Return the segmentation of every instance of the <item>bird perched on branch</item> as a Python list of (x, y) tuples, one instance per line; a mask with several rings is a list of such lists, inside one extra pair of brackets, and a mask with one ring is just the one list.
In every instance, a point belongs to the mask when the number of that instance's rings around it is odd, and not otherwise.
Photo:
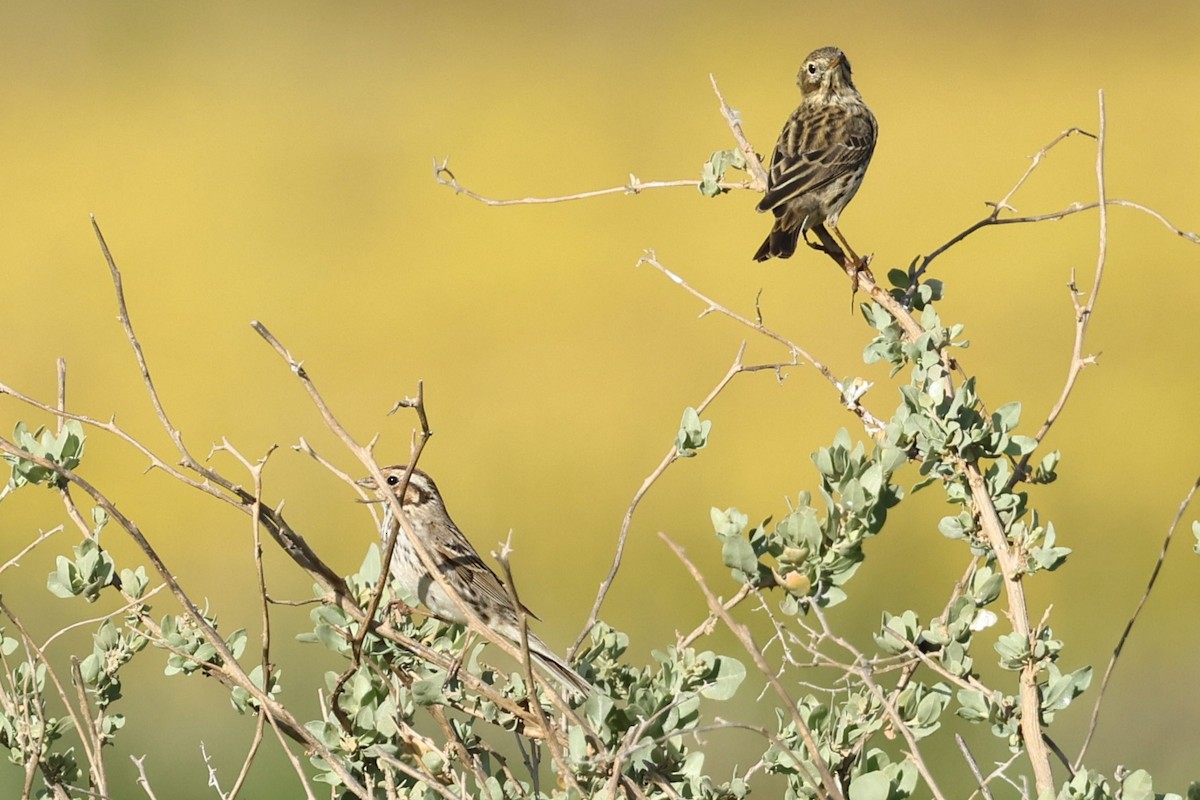
[[(403, 482), (406, 465), (395, 465), (381, 469), (386, 485), (381, 488), (370, 476), (359, 481), (357, 485), (379, 492), (385, 501), (381, 537), (385, 544), (395, 523), (392, 503), (386, 501), (385, 491), (396, 498), (409, 525), (458, 597), (489, 629), (520, 646), (520, 618), (501, 582), (450, 518), (437, 487), (428, 474), (418, 469), (413, 470), (406, 487)], [(406, 532), (402, 529), (398, 531), (390, 569), (391, 577), (441, 620), (467, 625), (468, 618), (459, 604), (427, 570)], [(591, 686), (532, 632), (528, 632), (528, 645), (531, 657), (574, 695), (585, 696)], [(525, 613), (536, 619), (536, 615), (523, 607)]]
[[(801, 104), (788, 119), (778, 139), (769, 166), (767, 191), (757, 207), (758, 212), (771, 211), (776, 218), (772, 230), (753, 258), (762, 262), (772, 257), (787, 258), (794, 254), (799, 238), (812, 230), (820, 242), (811, 245), (839, 258), (839, 252), (856, 264), (860, 261), (837, 228), (838, 216), (859, 189), (877, 142), (878, 123), (852, 82), (850, 64), (842, 50), (825, 46), (810, 53), (799, 72), (797, 82), (803, 93)], [(837, 244), (829, 236), (830, 231), (837, 239)]]

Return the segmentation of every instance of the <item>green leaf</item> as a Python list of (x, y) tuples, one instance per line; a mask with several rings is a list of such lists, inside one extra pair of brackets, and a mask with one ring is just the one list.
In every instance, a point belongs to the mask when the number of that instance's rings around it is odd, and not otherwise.
[(714, 507), (710, 511), (710, 517), (716, 533), (719, 538), (740, 537), (748, 524), (749, 517), (734, 508), (729, 508), (722, 511)]
[(682, 457), (694, 457), (698, 451), (707, 446), (708, 438), (712, 425), (712, 421), (701, 421), (695, 408), (687, 407), (684, 412), (676, 439), (676, 453)]
[(957, 691), (956, 698), (960, 706), (956, 713), (964, 719), (977, 722), (987, 720), (989, 716), (988, 705), (985, 695), (977, 690), (964, 690)]
[(711, 700), (728, 700), (734, 695), (746, 676), (746, 668), (740, 661), (728, 656), (717, 656), (716, 661), (716, 673), (711, 683), (700, 691), (701, 695)]
[(1021, 403), (1017, 402), (1012, 402), (999, 407), (992, 415), (993, 426), (999, 431), (1004, 432), (1011, 431), (1018, 425), (1022, 408)]
[(1003, 586), (1003, 575), (989, 567), (981, 566), (972, 577), (970, 586), (971, 598), (980, 607), (988, 605), (998, 598)]
[(135, 570), (123, 569), (120, 574), (121, 580), (121, 585), (125, 592), (134, 598), (140, 598), (143, 594), (148, 584), (148, 579), (144, 566), (140, 566)]
[(71, 598), (79, 595), (82, 590), (82, 582), (75, 564), (62, 555), (56, 557), (56, 571), (49, 574), (47, 580), (47, 587), (51, 593), (60, 598)]
[(226, 644), (235, 659), (240, 657), (244, 651), (248, 638), (248, 634), (246, 629), (238, 629), (231, 634), (227, 639)]
[(701, 179), (698, 189), (704, 195), (710, 197), (717, 196), (729, 190), (718, 185), (724, 179), (726, 170), (730, 168), (745, 170), (746, 164), (743, 154), (738, 150), (725, 150), (715, 152), (703, 166)]
[(856, 777), (851, 782), (848, 794), (849, 800), (888, 800), (891, 793), (892, 784), (890, 779), (882, 770), (863, 774)]
[(1048, 711), (1060, 710), (1065, 708), (1077, 697), (1085, 691), (1090, 684), (1093, 673), (1091, 666), (1085, 667), (1064, 675), (1059, 673), (1058, 668), (1051, 664), (1048, 670), (1051, 677), (1043, 691), (1043, 695), (1041, 703), (1042, 708)]
[(750, 577), (757, 575), (759, 562), (750, 543), (744, 538), (738, 536), (723, 539), (722, 554), (723, 562), (726, 566), (739, 571)]
[(428, 706), (446, 704), (446, 698), (443, 693), (444, 677), (436, 677), (414, 681), (411, 688), (413, 701), (420, 706)]
[(1154, 800), (1155, 796), (1153, 790), (1151, 776), (1143, 769), (1138, 769), (1129, 774), (1122, 783), (1121, 800)]
[(1000, 663), (1004, 669), (1013, 670), (1019, 670), (1030, 657), (1029, 640), (1014, 631), (999, 637), (994, 647), (1001, 658)]
[(1013, 457), (1020, 457), (1032, 452), (1037, 448), (1038, 442), (1035, 438), (1023, 435), (1012, 435), (1009, 440), (1009, 444), (1004, 450), (1005, 455)]

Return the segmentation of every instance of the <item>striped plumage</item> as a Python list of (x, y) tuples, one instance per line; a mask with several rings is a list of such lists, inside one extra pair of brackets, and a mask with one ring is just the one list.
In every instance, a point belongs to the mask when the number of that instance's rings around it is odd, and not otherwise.
[[(369, 476), (357, 482), (363, 487), (395, 495), (411, 527), (462, 600), (486, 626), (513, 643), (520, 642), (519, 618), (503, 585), (451, 519), (434, 481), (422, 470), (414, 469), (403, 494), (399, 492), (406, 466), (396, 465), (381, 469), (387, 485), (381, 490)], [(432, 576), (425, 567), (406, 533), (402, 529), (398, 534), (391, 564), (391, 575), (437, 617), (446, 621), (467, 624), (467, 618), (458, 604)], [(585, 695), (591, 686), (530, 630), (527, 639), (531, 656), (572, 694)], [(386, 506), (381, 536), (385, 544), (392, 526), (393, 512), (390, 501)], [(536, 619), (535, 615), (525, 607), (525, 614)]]
[(810, 53), (800, 71), (797, 81), (803, 93), (802, 102), (789, 118), (780, 135), (771, 159), (766, 193), (756, 208), (760, 212), (771, 211), (776, 219), (771, 231), (754, 257), (759, 262), (773, 257), (788, 258), (794, 253), (800, 237), (820, 224), (831, 230), (852, 259), (857, 260), (837, 228), (838, 217), (860, 186), (876, 144), (878, 132), (877, 121), (852, 83), (850, 63), (838, 48), (826, 47)]

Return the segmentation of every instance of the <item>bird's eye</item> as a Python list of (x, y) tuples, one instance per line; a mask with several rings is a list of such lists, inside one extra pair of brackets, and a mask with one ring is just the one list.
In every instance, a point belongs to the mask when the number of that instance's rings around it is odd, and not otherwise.
[(389, 486), (393, 486), (397, 485), (400, 481), (399, 477), (395, 475), (391, 475), (386, 478), (386, 481)]
[(815, 75), (817, 71), (817, 66), (815, 62), (809, 62), (806, 67), (808, 74)]

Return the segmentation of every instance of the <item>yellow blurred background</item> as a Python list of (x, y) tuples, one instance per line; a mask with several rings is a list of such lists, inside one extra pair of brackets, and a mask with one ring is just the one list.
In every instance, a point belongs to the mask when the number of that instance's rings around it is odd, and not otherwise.
[[(712, 389), (746, 338), (750, 363), (786, 360), (785, 352), (703, 307), (655, 271), (633, 266), (646, 248), (699, 289), (749, 315), (759, 292), (763, 317), (841, 374), (878, 381), (866, 403), (883, 416), (897, 405), (895, 383), (860, 358), (870, 334), (850, 305), (845, 278), (815, 252), (760, 265), (749, 260), (770, 225), (747, 192), (709, 200), (686, 188), (555, 205), (490, 208), (434, 184), (431, 166), (444, 156), (465, 186), (495, 198), (560, 195), (644, 180), (695, 178), (712, 151), (733, 146), (708, 81), (711, 72), (764, 154), (799, 97), (793, 78), (805, 53), (828, 43), (844, 48), (882, 131), (874, 162), (841, 228), (881, 275), (936, 247), (984, 214), (1015, 182), (1037, 150), (1068, 126), (1097, 129), (1097, 89), (1108, 101), (1108, 192), (1153, 207), (1186, 231), (1200, 227), (1200, 5), (1108, 3), (390, 3), (0, 4), (0, 256), (8, 321), (0, 381), (51, 402), (55, 357), (67, 358), (72, 409), (118, 422), (170, 457), (115, 315), (112, 285), (87, 219), (94, 212), (123, 273), (131, 313), (170, 415), (197, 456), (224, 437), (253, 459), (275, 444), (266, 489), (310, 543), (343, 573), (356, 569), (374, 532), (350, 492), (290, 446), (303, 437), (346, 470), (361, 471), (327, 432), (294, 378), (247, 324), (261, 319), (302, 362), (360, 442), (380, 431), (380, 460), (404, 460), (414, 416), (385, 413), (423, 378), (434, 437), (421, 464), (438, 479), (453, 517), (484, 553), (514, 530), (516, 576), (546, 638), (562, 651), (574, 638), (611, 560), (617, 529), (633, 494), (671, 445), (681, 413)], [(1200, 469), (1195, 311), (1200, 295), (1200, 249), (1143, 214), (1112, 209), (1107, 273), (1086, 349), (1100, 354), (1047, 443), (1064, 451), (1060, 480), (1032, 498), (1075, 554), (1061, 571), (1029, 581), (1035, 616), (1048, 606), (1067, 670), (1091, 663), (1100, 672), (1145, 583), (1172, 515)], [(639, 662), (703, 618), (703, 599), (654, 534), (662, 529), (685, 545), (721, 593), (733, 593), (709, 521), (709, 506), (736, 506), (755, 519), (785, 513), (784, 497), (818, 486), (809, 455), (843, 426), (863, 434), (813, 369), (799, 367), (780, 385), (767, 372), (739, 377), (710, 409), (713, 442), (698, 458), (674, 465), (638, 510), (624, 567), (603, 617), (631, 635)], [(1059, 222), (986, 229), (939, 258), (930, 274), (947, 282), (942, 320), (965, 323), (972, 347), (962, 356), (989, 407), (1020, 399), (1031, 434), (1059, 394), (1072, 348), (1072, 312), (1066, 285), (1073, 269), (1089, 287), (1097, 253), (1097, 215), (1089, 212)], [(1199, 598), (1189, 514), (1112, 684), (1088, 765), (1110, 774), (1117, 764), (1149, 769), (1160, 792), (1200, 777)], [(225, 631), (258, 627), (249, 526), (243, 517), (174, 484), (114, 438), (93, 431), (82, 472), (138, 521), (194, 598), (207, 599)], [(232, 785), (254, 725), (227, 712), (225, 694), (214, 682), (161, 678), (163, 654), (149, 651), (130, 667), (122, 709), (130, 721), (109, 761), (123, 797), (135, 795), (128, 755), (142, 755), (159, 797), (208, 797), (202, 740), (226, 788)], [(935, 528), (947, 508), (934, 488), (899, 507), (833, 619), (863, 643), (884, 609), (937, 614), (967, 555)], [(68, 529), (0, 576), (3, 598), (39, 637), (100, 610), (48, 595), (44, 576), (78, 536)], [(1076, 137), (1056, 148), (1012, 204), (1031, 215), (1095, 199), (1094, 144)], [(280, 611), (275, 633), (286, 700), (310, 719), (321, 673), (339, 664), (289, 639), (305, 627), (306, 611)], [(64, 518), (52, 493), (30, 488), (0, 504), (0, 562)], [(268, 578), (277, 597), (305, 597), (310, 581), (272, 551)], [(296, 797), (297, 787), (269, 754), (249, 797)], [(1050, 730), (1070, 754), (1077, 752), (1094, 690)], [(52, 420), (0, 397), (0, 429)], [(716, 774), (749, 765), (756, 742), (732, 738)], [(143, 563), (115, 527), (104, 538), (123, 567)], [(949, 787), (967, 785), (961, 756), (938, 749)], [(723, 717), (769, 719), (744, 689), (740, 708), (716, 708)], [(1005, 755), (977, 730), (984, 765)], [(0, 795), (21, 785), (13, 767), (0, 773)], [(249, 481), (227, 454), (212, 463)], [(86, 630), (55, 655), (89, 647)]]

